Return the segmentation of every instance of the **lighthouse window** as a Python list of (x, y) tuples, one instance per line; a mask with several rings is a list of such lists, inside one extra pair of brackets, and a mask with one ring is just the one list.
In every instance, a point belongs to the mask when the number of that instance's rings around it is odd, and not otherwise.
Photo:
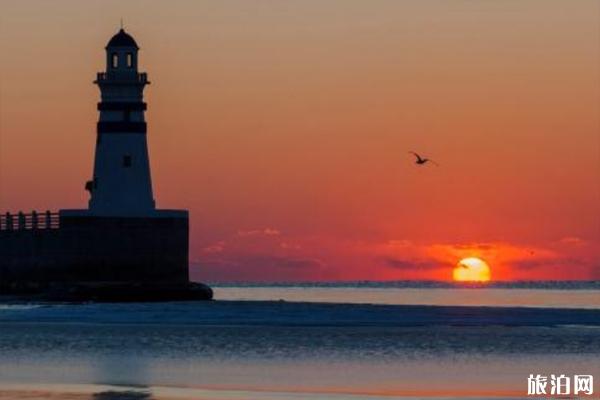
[(117, 68), (118, 64), (118, 55), (117, 53), (113, 53), (112, 56), (112, 66), (113, 68)]
[(123, 166), (124, 168), (128, 168), (132, 166), (132, 157), (129, 155), (124, 155), (123, 158)]
[(127, 56), (127, 66), (128, 68), (132, 68), (133, 64), (133, 62), (132, 53), (128, 53)]

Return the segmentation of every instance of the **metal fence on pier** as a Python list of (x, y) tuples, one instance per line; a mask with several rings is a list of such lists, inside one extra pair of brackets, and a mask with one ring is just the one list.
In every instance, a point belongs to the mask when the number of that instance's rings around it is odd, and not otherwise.
[(32, 230), (43, 229), (59, 229), (59, 213), (49, 211), (41, 212), (32, 211), (31, 213), (26, 213), (20, 212), (12, 214), (8, 212), (0, 215), (0, 231)]

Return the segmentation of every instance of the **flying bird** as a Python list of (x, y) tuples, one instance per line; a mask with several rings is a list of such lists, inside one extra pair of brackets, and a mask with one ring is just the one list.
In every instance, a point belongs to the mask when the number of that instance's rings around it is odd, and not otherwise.
[(416, 158), (415, 163), (419, 165), (423, 165), (429, 162), (437, 166), (439, 166), (439, 164), (431, 159), (422, 157), (418, 154), (416, 152), (410, 151), (409, 153), (414, 155)]

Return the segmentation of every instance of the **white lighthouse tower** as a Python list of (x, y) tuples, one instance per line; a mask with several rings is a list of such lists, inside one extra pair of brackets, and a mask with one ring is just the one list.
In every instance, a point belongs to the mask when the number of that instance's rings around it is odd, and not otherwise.
[(147, 105), (143, 100), (143, 90), (148, 83), (147, 74), (138, 72), (138, 46), (133, 38), (122, 29), (111, 38), (106, 47), (106, 72), (98, 72), (96, 82), (101, 92), (101, 100), (98, 104), (99, 116), (93, 177), (86, 185), (86, 190), (90, 191), (89, 212), (94, 215), (105, 216), (138, 216), (151, 215), (155, 210), (146, 137), (147, 129), (144, 114)]

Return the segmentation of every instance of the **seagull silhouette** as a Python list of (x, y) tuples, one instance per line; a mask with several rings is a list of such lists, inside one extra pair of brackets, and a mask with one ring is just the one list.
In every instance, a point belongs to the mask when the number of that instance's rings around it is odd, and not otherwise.
[(419, 165), (423, 165), (429, 162), (437, 166), (439, 166), (440, 165), (436, 162), (430, 159), (422, 157), (420, 155), (413, 151), (409, 151), (409, 153), (414, 155), (416, 158), (416, 159), (415, 163)]

